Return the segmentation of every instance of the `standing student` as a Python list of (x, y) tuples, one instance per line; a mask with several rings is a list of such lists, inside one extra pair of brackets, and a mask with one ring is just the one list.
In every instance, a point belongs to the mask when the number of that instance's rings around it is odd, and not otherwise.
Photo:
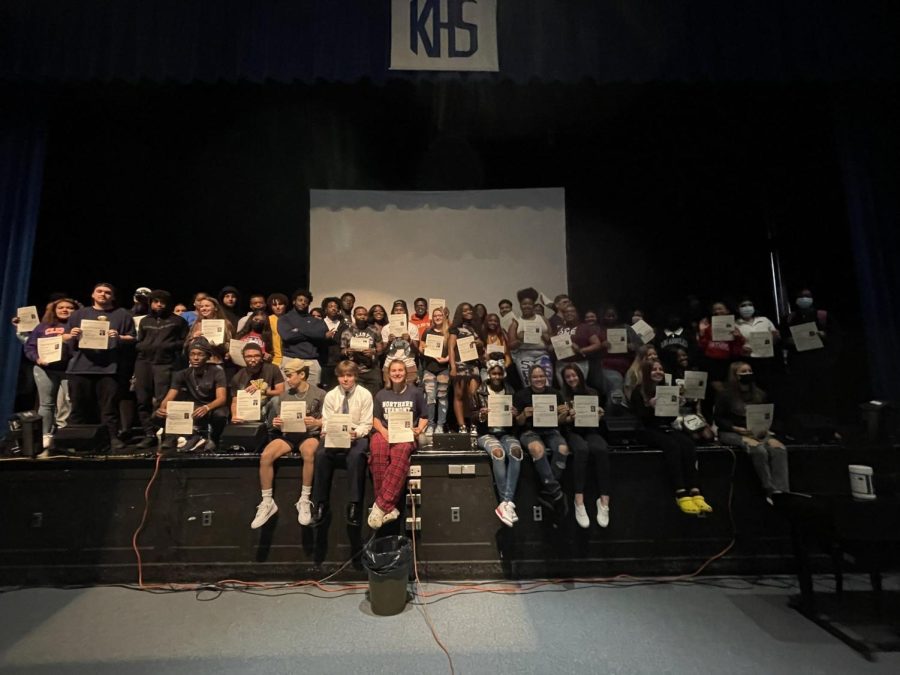
[(568, 306), (572, 304), (569, 296), (565, 294), (559, 294), (554, 298), (552, 306), (554, 313), (549, 319), (548, 323), (551, 333), (556, 335), (560, 326), (564, 325), (565, 321), (565, 311)]
[(235, 339), (245, 343), (250, 342), (256, 342), (261, 348), (265, 362), (269, 363), (273, 362), (274, 342), (268, 315), (265, 309), (257, 309), (250, 312), (248, 321), (246, 321), (242, 329), (237, 332)]
[[(725, 302), (717, 301), (711, 305), (711, 317), (700, 320), (699, 329), (698, 348), (700, 355), (700, 368), (707, 373), (709, 387), (717, 394), (723, 390), (728, 377), (728, 370), (732, 361), (740, 358), (743, 351), (744, 338), (737, 326), (733, 329), (730, 341), (722, 341), (714, 340), (712, 334), (712, 317), (733, 314)], [(711, 394), (704, 401), (706, 414), (711, 418), (715, 394)], [(677, 367), (673, 358), (672, 371)], [(691, 352), (685, 349), (690, 360)]]
[(382, 328), (382, 339), (386, 346), (385, 351), (385, 365), (383, 371), (383, 378), (384, 386), (389, 386), (388, 365), (392, 360), (403, 360), (407, 367), (407, 379), (410, 384), (414, 384), (418, 378), (418, 374), (416, 361), (419, 351), (418, 331), (415, 326), (409, 323), (409, 318), (405, 301), (397, 299), (392, 306), (391, 315), (404, 315), (407, 319), (407, 331), (397, 335), (389, 322)]
[(670, 369), (674, 366), (675, 354), (678, 349), (684, 349), (690, 356), (696, 352), (696, 336), (692, 328), (684, 322), (680, 312), (673, 311), (668, 314), (665, 325), (657, 331), (654, 343), (659, 357), (665, 368)]
[[(375, 500), (368, 518), (368, 524), (373, 529), (379, 529), (382, 525), (397, 519), (399, 511), (396, 507), (402, 497), (408, 474), (411, 454), (415, 451), (417, 442), (427, 423), (425, 402), (421, 391), (407, 382), (405, 362), (398, 359), (390, 362), (389, 367), (390, 387), (380, 391), (375, 397), (372, 423), (374, 432), (371, 439), (370, 465), (375, 495)], [(388, 417), (392, 413), (408, 413), (413, 440), (391, 442)]]
[[(550, 347), (549, 327), (543, 317), (538, 315), (534, 309), (539, 295), (534, 288), (526, 288), (517, 292), (517, 296), (520, 306), (520, 318), (511, 320), (508, 332), (509, 348), (520, 377), (526, 387), (530, 384), (529, 379), (533, 366), (537, 365), (543, 368), (548, 380), (552, 380), (554, 375)], [(524, 329), (526, 321), (530, 325), (536, 325), (541, 329), (539, 334), (530, 332), (526, 335)]]
[[(513, 365), (512, 358), (509, 347), (508, 336), (501, 326), (500, 317), (496, 314), (490, 313), (486, 315), (482, 330), (482, 339), (485, 345), (485, 359), (499, 359), (503, 362), (505, 371)], [(484, 374), (483, 380), (487, 379), (485, 371)]]
[[(270, 439), (260, 457), (259, 475), (262, 498), (250, 527), (257, 530), (279, 510), (273, 498), (274, 463), (277, 459), (293, 451), (299, 452), (302, 458), (301, 487), (300, 497), (296, 505), (300, 525), (307, 526), (311, 524), (312, 503), (311, 499), (316, 451), (319, 445), (323, 404), (325, 392), (317, 387), (313, 387), (308, 383), (309, 363), (296, 359), (289, 359), (282, 365), (287, 389), (272, 400), (266, 419)], [(282, 402), (302, 401), (306, 403), (305, 432), (283, 432), (284, 423), (281, 413)]]
[[(736, 325), (745, 340), (743, 348), (743, 356), (751, 361), (755, 378), (759, 386), (765, 389), (771, 385), (777, 369), (775, 355), (778, 349), (781, 336), (773, 322), (766, 317), (757, 314), (755, 305), (752, 299), (744, 296), (739, 303), (739, 315), (736, 320)], [(754, 352), (750, 344), (751, 336), (755, 333), (768, 333), (772, 338), (773, 354), (769, 356)]]
[(369, 322), (369, 313), (365, 307), (357, 307), (353, 312), (353, 323), (341, 333), (340, 343), (342, 355), (357, 366), (354, 375), (354, 379), (374, 396), (382, 387), (382, 382), (378, 360), (385, 348), (380, 329)]
[(479, 385), (480, 368), (479, 361), (463, 361), (458, 348), (459, 339), (474, 337), (479, 360), (483, 354), (484, 344), (479, 336), (479, 328), (475, 321), (474, 307), (469, 303), (464, 302), (457, 306), (449, 332), (448, 351), (450, 358), (450, 377), (453, 389), (453, 407), (460, 433), (469, 433), (474, 436), (477, 432), (471, 416), (473, 408), (473, 399)]
[(309, 383), (313, 386), (319, 386), (321, 369), (317, 360), (319, 345), (324, 343), (327, 330), (324, 321), (311, 315), (309, 309), (313, 297), (310, 291), (301, 289), (294, 292), (292, 296), (293, 309), (286, 313), (278, 319), (278, 332), (282, 341), (283, 358), (297, 358), (311, 362), (310, 366)]
[[(450, 377), (449, 351), (449, 328), (444, 308), (435, 308), (432, 313), (431, 322), (429, 326), (423, 333), (420, 341), (423, 367), (422, 374), (423, 387), (426, 400), (428, 424), (425, 431), (426, 439), (432, 437), (434, 433), (444, 434), (449, 404), (448, 397)], [(443, 340), (441, 355), (437, 357), (429, 356), (424, 353), (425, 345), (429, 335), (440, 336)]]
[(202, 299), (209, 297), (207, 293), (202, 291), (194, 294), (191, 303), (191, 309), (183, 312), (182, 317), (187, 322), (189, 327), (192, 327), (193, 325), (199, 317), (199, 304)]
[(354, 320), (354, 309), (356, 301), (356, 296), (350, 291), (343, 293), (340, 297), (341, 313), (346, 321), (351, 322)]
[(420, 297), (415, 299), (414, 304), (414, 314), (409, 317), (410, 324), (416, 328), (418, 335), (414, 335), (410, 333), (416, 339), (421, 341), (423, 333), (430, 327), (431, 321), (428, 310), (428, 304), (427, 299)]
[(197, 311), (198, 317), (192, 326), (186, 338), (184, 348), (185, 355), (189, 350), (191, 344), (198, 338), (202, 336), (203, 325), (205, 320), (224, 320), (224, 337), (221, 344), (210, 345), (211, 349), (209, 362), (218, 365), (224, 365), (228, 353), (229, 345), (234, 333), (233, 327), (216, 299), (211, 297), (204, 297), (197, 302)]
[[(572, 303), (568, 301), (563, 311), (563, 321), (556, 324), (555, 331), (551, 326), (554, 336), (568, 335), (571, 340), (573, 355), (562, 359), (557, 356), (555, 370), (557, 384), (562, 385), (562, 369), (569, 364), (576, 364), (585, 376), (589, 371), (587, 356), (583, 354), (580, 344), (581, 340), (576, 340), (576, 334), (580, 324), (580, 320), (577, 309)], [(599, 339), (594, 346), (599, 350)], [(588, 341), (590, 347), (590, 337)]]
[(272, 337), (272, 363), (280, 368), (283, 361), (283, 355), (281, 339), (277, 327), (278, 318), (287, 312), (288, 297), (281, 293), (273, 293), (268, 296), (267, 300), (267, 304), (269, 311), (269, 326)]
[(244, 316), (239, 319), (236, 325), (236, 331), (240, 332), (244, 326), (254, 313), (260, 310), (265, 310), (267, 306), (267, 299), (265, 294), (254, 293), (249, 296), (249, 310)]
[[(626, 400), (623, 392), (625, 376), (634, 358), (634, 354), (640, 346), (640, 339), (634, 331), (631, 326), (620, 320), (616, 306), (609, 305), (604, 311), (602, 325), (598, 325), (598, 337), (601, 343), (599, 365), (602, 370), (605, 391), (608, 403), (623, 404)], [(611, 329), (626, 329), (626, 351), (622, 353), (611, 353), (609, 335)]]
[(240, 307), (239, 309), (240, 295), (239, 290), (233, 286), (224, 286), (220, 292), (218, 298), (222, 311), (225, 316), (231, 324), (233, 331), (237, 329), (237, 324), (239, 319)]
[(336, 297), (328, 297), (323, 300), (323, 306), (325, 314), (323, 320), (326, 326), (325, 345), (320, 354), (320, 361), (322, 365), (321, 380), (321, 386), (327, 390), (336, 385), (336, 379), (335, 368), (342, 359), (341, 348), (341, 334), (346, 327), (350, 325), (351, 321), (344, 318), (341, 313), (340, 300)]

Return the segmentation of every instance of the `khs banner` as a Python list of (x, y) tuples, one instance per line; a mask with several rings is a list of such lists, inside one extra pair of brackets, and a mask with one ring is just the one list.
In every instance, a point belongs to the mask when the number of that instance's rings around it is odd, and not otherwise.
[(496, 0), (392, 0), (391, 17), (391, 70), (484, 71), (498, 71), (497, 28)]

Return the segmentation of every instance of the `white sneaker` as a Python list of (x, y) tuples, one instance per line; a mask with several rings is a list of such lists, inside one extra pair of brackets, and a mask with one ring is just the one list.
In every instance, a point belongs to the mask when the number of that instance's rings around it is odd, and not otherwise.
[(367, 520), (368, 525), (371, 529), (376, 530), (380, 528), (384, 523), (385, 513), (375, 504), (373, 504)]
[(502, 523), (508, 527), (513, 527), (513, 521), (509, 518), (508, 502), (500, 502), (495, 509), (495, 513)]
[(574, 503), (575, 514), (575, 518), (578, 525), (582, 528), (587, 529), (590, 525), (590, 521), (584, 504), (580, 504)]
[(610, 519), (610, 511), (609, 506), (603, 505), (599, 498), (597, 501), (597, 515), (596, 519), (599, 526), (605, 528), (609, 525)]
[(273, 501), (262, 500), (257, 508), (256, 514), (251, 524), (251, 529), (258, 529), (270, 519), (278, 510), (277, 504)]
[(182, 450), (186, 446), (188, 442), (187, 438), (183, 436), (179, 436), (176, 441), (176, 447), (178, 450)]
[(307, 498), (301, 497), (299, 501), (295, 505), (298, 512), (298, 521), (301, 526), (309, 526), (312, 520), (311, 511), (312, 502)]
[(399, 516), (399, 510), (395, 507), (391, 512), (385, 513), (382, 519), (382, 525), (387, 524), (396, 520)]
[(513, 524), (519, 521), (519, 518), (516, 512), (515, 508), (515, 504), (511, 501), (506, 503), (506, 509), (509, 519)]
[(52, 434), (44, 434), (42, 441), (42, 448), (46, 450), (51, 448), (52, 446), (53, 437)]

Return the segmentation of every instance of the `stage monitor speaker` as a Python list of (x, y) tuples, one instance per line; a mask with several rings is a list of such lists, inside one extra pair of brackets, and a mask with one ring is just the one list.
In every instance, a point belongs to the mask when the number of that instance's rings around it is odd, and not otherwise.
[(470, 434), (466, 433), (446, 433), (442, 434), (435, 434), (433, 437), (433, 445), (430, 449), (434, 453), (451, 452), (471, 452), (475, 447), (474, 440)]
[(33, 411), (25, 411), (13, 415), (9, 420), (9, 437), (8, 442), (10, 452), (15, 455), (25, 457), (33, 457), (42, 452), (42, 419), (39, 414)]
[(245, 423), (241, 424), (228, 424), (225, 429), (218, 444), (219, 451), (226, 451), (261, 452), (267, 440), (267, 431), (265, 423)]
[(78, 452), (93, 452), (98, 453), (109, 450), (110, 440), (107, 426), (96, 424), (74, 425), (70, 424), (58, 430), (54, 435), (53, 446), (55, 450), (70, 450)]

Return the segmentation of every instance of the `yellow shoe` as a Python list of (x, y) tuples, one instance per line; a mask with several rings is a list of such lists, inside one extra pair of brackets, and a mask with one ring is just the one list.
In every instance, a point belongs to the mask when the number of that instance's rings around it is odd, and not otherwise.
[(676, 503), (683, 513), (690, 515), (697, 515), (700, 513), (700, 509), (691, 496), (683, 496), (681, 497), (676, 497)]
[(706, 502), (703, 496), (698, 494), (699, 495), (693, 495), (691, 498), (697, 508), (699, 512), (706, 513), (712, 513), (713, 511), (712, 507)]

